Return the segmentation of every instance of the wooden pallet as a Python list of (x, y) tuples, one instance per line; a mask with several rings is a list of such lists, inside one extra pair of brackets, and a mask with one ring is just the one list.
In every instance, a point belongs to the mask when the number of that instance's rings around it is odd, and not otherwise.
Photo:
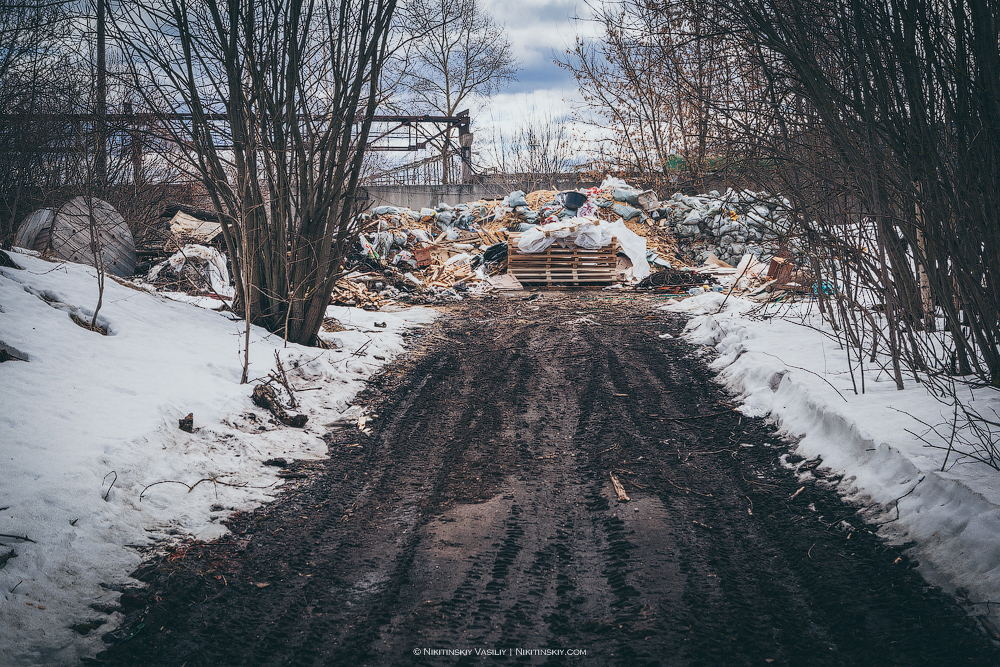
[(606, 285), (615, 282), (617, 265), (616, 250), (617, 244), (615, 239), (607, 246), (598, 250), (589, 250), (573, 246), (564, 248), (555, 243), (543, 253), (522, 253), (517, 250), (517, 244), (520, 234), (513, 233), (509, 235), (508, 258), (508, 273), (512, 274), (523, 284), (552, 286), (573, 286)]

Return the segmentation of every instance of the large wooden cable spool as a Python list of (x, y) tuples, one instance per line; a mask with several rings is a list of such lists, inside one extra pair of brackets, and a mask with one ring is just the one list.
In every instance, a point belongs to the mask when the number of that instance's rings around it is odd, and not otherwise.
[(91, 244), (90, 220), (92, 215), (105, 270), (120, 277), (126, 277), (134, 274), (137, 258), (134, 239), (122, 216), (108, 203), (100, 199), (78, 196), (57, 209), (40, 209), (29, 215), (21, 224), (15, 237), (14, 245), (43, 253), (64, 260), (96, 266)]
[(13, 244), (14, 246), (41, 252), (45, 250), (48, 243), (50, 229), (56, 212), (54, 209), (39, 209), (30, 214), (21, 224), (17, 231)]

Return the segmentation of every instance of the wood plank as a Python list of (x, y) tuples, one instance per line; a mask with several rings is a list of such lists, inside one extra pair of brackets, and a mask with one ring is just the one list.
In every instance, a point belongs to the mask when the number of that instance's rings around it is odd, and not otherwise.
[(610, 473), (610, 477), (619, 502), (628, 502), (630, 499), (619, 479), (614, 473)]
[(616, 266), (618, 262), (612, 261), (612, 258), (571, 258), (543, 257), (529, 260), (513, 259), (510, 263), (518, 265), (538, 265), (555, 264), (570, 265), (574, 264), (581, 265)]
[(571, 264), (583, 265), (616, 266), (617, 263), (610, 258), (570, 258), (548, 257), (542, 257), (529, 260), (513, 259), (512, 264), (521, 265), (543, 265), (550, 264), (573, 265)]
[(554, 253), (550, 252), (533, 254), (523, 254), (515, 252), (509, 253), (511, 257), (517, 258), (517, 261), (530, 261), (533, 259), (551, 257), (591, 259), (610, 259), (614, 257), (614, 253)]
[(614, 255), (560, 255), (556, 254), (522, 255), (508, 255), (513, 261), (518, 262), (547, 261), (555, 260), (564, 261), (600, 261), (609, 262), (613, 260), (617, 261)]
[(530, 277), (557, 276), (561, 278), (570, 278), (575, 275), (579, 276), (584, 279), (603, 279), (609, 277), (613, 277), (614, 273), (610, 271), (604, 272), (584, 272), (569, 270), (548, 269), (546, 270), (524, 271), (510, 271), (508, 272), (518, 276)]
[(510, 274), (523, 284), (601, 284), (606, 285), (614, 278), (610, 276), (602, 278), (589, 278), (591, 279), (582, 278), (575, 280), (571, 277), (563, 278), (556, 276), (526, 276), (515, 274)]
[(616, 266), (609, 262), (597, 263), (599, 262), (570, 262), (549, 261), (545, 262), (521, 263), (514, 262), (508, 264), (511, 266), (527, 269), (535, 268), (540, 269), (551, 267), (563, 267), (570, 268), (574, 267), (595, 269), (608, 270), (616, 270)]
[(509, 270), (509, 272), (521, 275), (539, 275), (555, 273), (561, 275), (569, 275), (576, 274), (590, 276), (595, 276), (614, 275), (615, 271), (608, 269), (599, 270), (593, 269), (583, 269), (571, 267), (544, 267), (542, 268), (527, 269), (523, 270), (519, 269)]
[(13, 245), (19, 247), (44, 252), (48, 243), (50, 229), (55, 216), (55, 209), (40, 209), (35, 211), (26, 218), (18, 229)]
[(553, 267), (508, 267), (508, 272), (521, 274), (525, 275), (549, 272), (568, 274), (575, 272), (581, 275), (614, 275), (616, 271), (610, 268), (578, 267), (562, 267), (557, 266)]
[(518, 270), (516, 269), (507, 271), (519, 276), (557, 275), (561, 277), (566, 277), (574, 275), (578, 275), (590, 279), (602, 279), (607, 276), (614, 276), (616, 272), (610, 271), (591, 271), (568, 269), (550, 268), (546, 269)]

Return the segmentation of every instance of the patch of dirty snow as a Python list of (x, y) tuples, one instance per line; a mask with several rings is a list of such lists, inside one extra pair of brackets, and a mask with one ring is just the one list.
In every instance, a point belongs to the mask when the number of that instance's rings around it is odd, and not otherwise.
[[(731, 295), (720, 313), (722, 298), (717, 294), (704, 294), (664, 308), (693, 315), (685, 335), (690, 342), (714, 347), (718, 354), (712, 364), (721, 382), (739, 397), (743, 414), (769, 417), (794, 444), (797, 453), (807, 458), (822, 457), (822, 465), (845, 476), (839, 487), (848, 500), (874, 504), (882, 509), (874, 518), (884, 536), (897, 543), (916, 542), (915, 554), (927, 579), (948, 589), (967, 588), (972, 600), (1000, 600), (1000, 473), (980, 463), (951, 459), (943, 472), (945, 452), (927, 444), (947, 445), (923, 424), (949, 423), (952, 409), (932, 397), (923, 385), (910, 380), (900, 392), (891, 377), (877, 367), (865, 369), (865, 393), (856, 393), (849, 373), (847, 353), (829, 336), (830, 332), (809, 302), (770, 313), (758, 310), (760, 305)], [(1000, 409), (1000, 391), (981, 389), (961, 397), (971, 405), (985, 411)], [(855, 381), (860, 384), (859, 371), (855, 368)]]
[[(73, 663), (104, 648), (100, 637), (115, 626), (117, 615), (107, 616), (93, 608), (114, 603), (140, 559), (139, 549), (160, 540), (193, 537), (210, 541), (225, 533), (224, 517), (272, 499), (282, 484), (275, 468), (262, 465), (269, 458), (307, 459), (325, 456), (325, 427), (351, 408), (350, 402), (371, 374), (405, 349), (403, 333), (433, 320), (434, 311), (422, 308), (374, 313), (332, 306), (327, 315), (338, 319), (346, 331), (322, 336), (337, 339), (336, 349), (324, 350), (293, 345), (256, 327), (251, 329), (250, 380), (265, 378), (275, 367), (275, 353), (287, 372), (308, 421), (302, 430), (281, 425), (249, 400), (253, 384), (241, 384), (243, 325), (233, 317), (107, 281), (99, 321), (109, 331), (106, 336), (79, 326), (71, 316), (89, 321), (99, 296), (93, 267), (45, 261), (26, 252), (11, 255), (24, 270), (0, 268), (0, 343), (19, 358), (0, 364), (0, 463), (0, 564), (9, 555), (0, 572), (0, 662), (22, 666)], [(178, 421), (193, 413), (193, 433), (180, 430)], [(73, 629), (96, 621), (104, 625), (83, 635)]]

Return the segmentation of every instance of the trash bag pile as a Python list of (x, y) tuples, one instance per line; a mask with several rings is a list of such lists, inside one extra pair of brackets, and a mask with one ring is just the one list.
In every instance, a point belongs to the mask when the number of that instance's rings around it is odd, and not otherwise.
[(690, 259), (701, 262), (713, 254), (721, 261), (736, 265), (744, 254), (749, 254), (766, 263), (779, 249), (783, 242), (789, 251), (797, 251), (797, 239), (788, 237), (793, 227), (788, 211), (792, 207), (787, 200), (748, 190), (735, 191), (729, 188), (724, 194), (714, 191), (706, 195), (688, 196), (678, 193), (664, 204), (661, 225), (673, 232), (682, 245), (687, 247)]
[[(360, 233), (344, 264), (346, 274), (336, 281), (331, 298), (333, 304), (378, 310), (395, 302), (433, 304), (461, 300), (466, 294), (523, 288), (517, 277), (536, 279), (534, 264), (520, 262), (535, 253), (548, 253), (543, 262), (574, 261), (580, 254), (550, 248), (580, 248), (590, 253), (614, 245), (617, 263), (601, 284), (681, 295), (724, 289), (750, 293), (762, 289), (809, 294), (814, 283), (795, 244), (788, 200), (747, 190), (689, 196), (679, 193), (662, 202), (651, 190), (642, 190), (611, 176), (595, 188), (561, 191), (550, 190), (514, 191), (503, 197), (452, 205), (444, 203), (415, 210), (407, 207), (379, 206), (359, 216)], [(188, 244), (170, 249), (172, 256), (151, 267), (145, 277), (144, 287), (231, 299), (235, 290), (230, 284), (225, 256), (207, 244)], [(555, 283), (568, 273), (564, 267), (553, 271), (545, 284)], [(508, 268), (508, 255), (516, 255), (520, 269)]]
[(589, 218), (602, 222), (614, 223), (620, 220), (627, 229), (646, 240), (646, 261), (654, 270), (684, 263), (680, 258), (673, 230), (662, 227), (659, 222), (668, 212), (651, 190), (642, 191), (617, 178), (607, 177), (600, 186), (579, 192), (559, 193), (552, 191), (542, 191), (526, 195), (520, 192), (511, 193), (507, 200), (515, 214), (523, 216), (529, 223), (540, 224), (539, 218), (543, 218), (545, 224), (552, 224), (568, 218)]

